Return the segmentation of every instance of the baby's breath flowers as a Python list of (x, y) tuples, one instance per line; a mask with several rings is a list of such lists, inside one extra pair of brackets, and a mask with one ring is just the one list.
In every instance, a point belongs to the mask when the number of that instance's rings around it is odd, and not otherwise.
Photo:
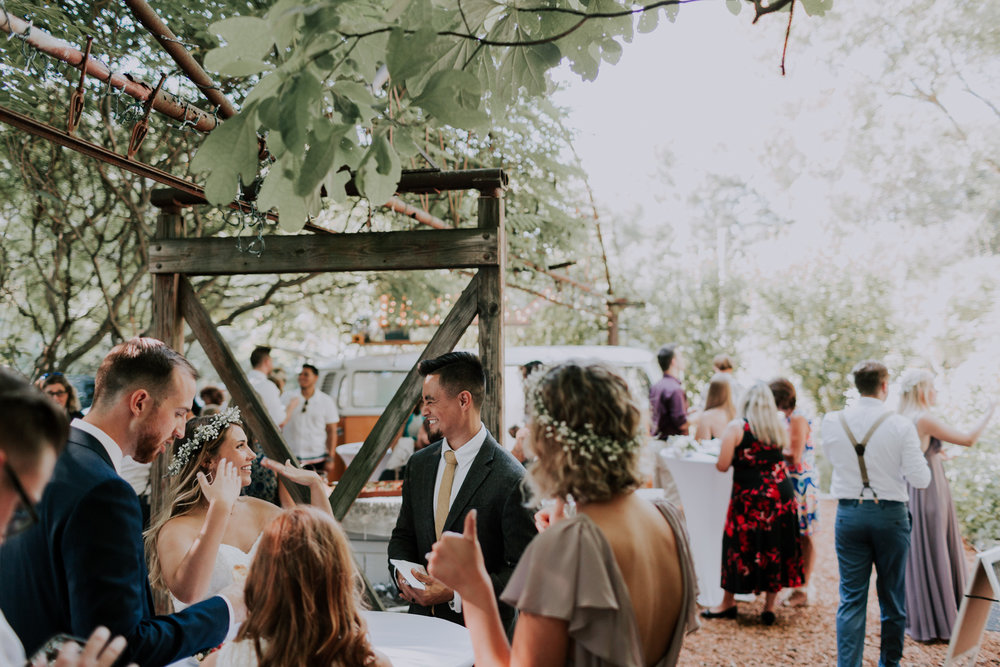
[(210, 422), (197, 427), (190, 439), (182, 442), (168, 467), (168, 476), (175, 476), (180, 473), (192, 455), (196, 452), (206, 443), (216, 439), (225, 428), (232, 424), (241, 424), (241, 416), (238, 407), (233, 406), (214, 416)]

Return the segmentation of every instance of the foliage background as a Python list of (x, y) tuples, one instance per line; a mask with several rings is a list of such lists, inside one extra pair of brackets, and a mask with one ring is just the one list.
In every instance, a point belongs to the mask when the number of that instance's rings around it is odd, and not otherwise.
[[(1000, 203), (999, 131), (1000, 83), (995, 76), (1000, 40), (998, 3), (891, 2), (810, 4), (817, 16), (795, 15), (784, 91), (766, 126), (746, 126), (740, 104), (763, 108), (767, 100), (732, 100), (713, 130), (754, 137), (746, 149), (730, 139), (706, 145), (699, 161), (668, 141), (687, 131), (674, 108), (699, 105), (699, 97), (659, 103), (660, 164), (648, 174), (657, 202), (641, 204), (602, 190), (601, 172), (580, 156), (581, 135), (548, 78), (551, 62), (525, 71), (536, 79), (515, 90), (482, 67), (483, 98), (462, 108), (490, 115), (489, 127), (454, 127), (405, 95), (373, 94), (357, 133), (357, 151), (368, 151), (389, 127), (411, 139), (399, 153), (399, 167), (423, 167), (427, 157), (443, 168), (504, 167), (513, 178), (506, 202), (510, 247), (508, 344), (600, 343), (606, 341), (605, 293), (635, 304), (622, 311), (623, 342), (652, 349), (669, 340), (681, 342), (690, 358), (686, 381), (694, 399), (709, 376), (711, 356), (724, 349), (736, 359), (743, 382), (787, 374), (800, 389), (802, 409), (812, 418), (844, 404), (852, 362), (869, 355), (885, 358), (894, 372), (908, 366), (926, 366), (938, 373), (942, 414), (959, 427), (970, 424), (1000, 392)], [(149, 205), (151, 184), (3, 129), (0, 151), (0, 360), (32, 375), (49, 370), (91, 372), (109, 344), (149, 327), (145, 248), (152, 236), (156, 213)], [(411, 336), (420, 338), (469, 276), (438, 271), (431, 275), (271, 276), (200, 280), (198, 291), (240, 356), (262, 341), (274, 344), (281, 364), (370, 352), (347, 343), (357, 320), (380, 318), (380, 296), (409, 306)], [(149, 81), (165, 70), (179, 95), (200, 99), (117, 2), (30, 3), (8, 0), (4, 6), (70, 41), (82, 44), (85, 27), (98, 35), (98, 56)], [(598, 23), (558, 46), (574, 61), (556, 73), (559, 80), (590, 78), (648, 40), (670, 40), (701, 7), (662, 8), (650, 19)], [(1000, 437), (995, 424), (976, 447), (946, 464), (966, 534), (982, 546), (1000, 538), (1000, 489), (995, 487)], [(28, 70), (17, 40), (0, 41), (0, 102), (58, 126), (77, 75), (72, 69), (37, 60)], [(169, 0), (155, 8), (200, 60), (221, 43), (209, 24), (230, 16), (264, 16), (273, 2)], [(750, 12), (729, 15), (740, 3), (704, 0), (719, 26), (726, 20), (760, 36), (746, 55), (762, 78), (773, 78), (786, 14), (750, 27)], [(202, 141), (156, 117), (140, 158), (173, 173), (195, 177), (190, 165)], [(94, 86), (89, 92), (87, 116), (78, 134), (120, 151), (132, 122), (124, 103)], [(414, 228), (415, 222), (359, 201), (326, 202), (314, 221), (338, 232)], [(451, 195), (409, 201), (453, 225), (473, 224), (475, 197)], [(217, 210), (206, 208), (188, 213), (189, 234), (234, 235)], [(253, 73), (220, 77), (220, 86), (239, 105), (259, 78)], [(618, 117), (600, 129), (607, 144), (622, 142), (633, 111), (622, 98)], [(653, 61), (651, 88), (680, 77), (686, 61)], [(592, 289), (582, 292), (529, 266), (551, 267)], [(596, 224), (601, 224), (611, 282), (608, 286)], [(428, 21), (444, 4), (425, 2)], [(387, 58), (387, 42), (365, 58)], [(187, 352), (206, 366), (193, 342)], [(311, 106), (304, 123), (322, 114)]]

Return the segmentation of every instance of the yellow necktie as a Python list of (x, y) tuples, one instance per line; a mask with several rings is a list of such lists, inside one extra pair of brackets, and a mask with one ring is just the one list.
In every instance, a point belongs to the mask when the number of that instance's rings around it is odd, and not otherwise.
[(441, 481), (437, 498), (437, 503), (435, 513), (435, 529), (436, 537), (440, 538), (449, 512), (450, 498), (455, 472), (457, 465), (457, 460), (454, 451), (447, 449), (444, 454), (446, 465), (442, 475)]

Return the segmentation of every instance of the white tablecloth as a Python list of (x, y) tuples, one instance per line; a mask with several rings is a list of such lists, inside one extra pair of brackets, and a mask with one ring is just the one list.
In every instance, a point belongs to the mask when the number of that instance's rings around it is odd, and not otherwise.
[(396, 612), (378, 612), (370, 611), (364, 613), (373, 646), (387, 656), (394, 667), (472, 667), (474, 658), (472, 644), (468, 630), (460, 625), (436, 618)]
[(687, 458), (677, 458), (667, 451), (661, 451), (659, 455), (660, 461), (671, 473), (683, 506), (699, 587), (698, 603), (704, 606), (715, 606), (721, 602), (723, 593), (720, 584), (722, 541), (726, 515), (730, 499), (732, 480), (732, 468), (723, 474), (715, 468), (716, 458), (702, 454), (694, 454)]

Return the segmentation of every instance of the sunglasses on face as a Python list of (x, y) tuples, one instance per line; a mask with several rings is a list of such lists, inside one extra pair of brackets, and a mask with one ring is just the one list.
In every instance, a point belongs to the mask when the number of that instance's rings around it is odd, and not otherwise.
[(46, 394), (51, 397), (58, 397), (66, 395), (68, 392), (64, 389), (60, 390), (45, 390)]
[(38, 521), (38, 516), (34, 501), (27, 494), (19, 478), (9, 463), (5, 462), (3, 468), (20, 500), (20, 505), (15, 511), (9, 523), (5, 535), (9, 537), (27, 529)]

